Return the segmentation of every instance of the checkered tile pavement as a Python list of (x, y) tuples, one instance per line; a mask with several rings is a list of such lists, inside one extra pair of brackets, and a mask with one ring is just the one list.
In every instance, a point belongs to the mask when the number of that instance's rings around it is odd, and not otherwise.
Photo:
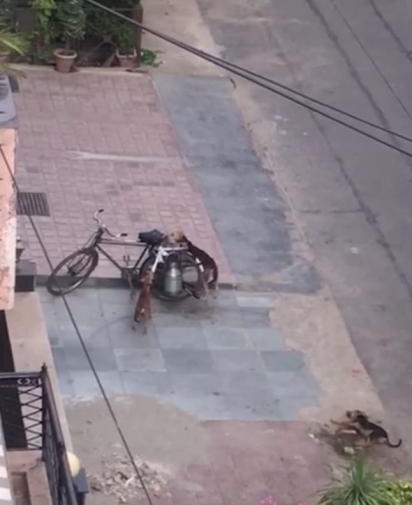
[[(288, 348), (282, 336), (272, 328), (269, 319), (270, 296), (236, 294), (232, 292), (220, 292), (218, 300), (211, 300), (206, 308), (200, 301), (189, 299), (178, 306), (153, 302), (153, 321), (146, 336), (141, 329), (132, 330), (132, 304), (127, 290), (83, 288), (69, 295), (69, 302), (99, 375), (108, 393), (114, 395), (147, 395), (159, 397), (202, 419), (284, 420), (295, 419), (300, 408), (317, 405), (317, 386), (307, 367), (302, 353)], [(41, 290), (42, 302), (62, 393), (71, 397), (99, 397), (99, 390), (62, 302)]]

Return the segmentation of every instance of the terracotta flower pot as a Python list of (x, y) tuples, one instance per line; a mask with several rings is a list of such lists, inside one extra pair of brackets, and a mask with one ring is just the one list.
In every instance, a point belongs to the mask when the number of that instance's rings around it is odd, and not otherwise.
[(135, 68), (138, 66), (137, 63), (137, 53), (136, 49), (133, 49), (126, 53), (124, 53), (120, 50), (116, 48), (116, 56), (119, 66), (123, 68)]
[(55, 59), (56, 71), (63, 73), (67, 73), (71, 72), (74, 64), (74, 62), (77, 57), (77, 52), (73, 50), (66, 50), (62, 48), (53, 50), (53, 54)]

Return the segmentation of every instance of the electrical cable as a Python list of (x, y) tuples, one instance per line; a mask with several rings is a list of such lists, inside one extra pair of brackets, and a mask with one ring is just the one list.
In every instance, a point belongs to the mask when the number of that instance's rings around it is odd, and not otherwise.
[(366, 47), (356, 33), (356, 32), (337, 4), (334, 0), (329, 0), (346, 26), (349, 31), (360, 47), (375, 69), (387, 86), (391, 92), (394, 97), (410, 120), (412, 120), (412, 115), (406, 107), (385, 75), (382, 71), (377, 63)]
[[(135, 473), (143, 490), (149, 505), (154, 505), (145, 482), (137, 466), (130, 448), (124, 435), (109, 399), (101, 381), (80, 331), (78, 325), (65, 295), (62, 290), (58, 279), (54, 272), (54, 268), (49, 255), (36, 225), (32, 216), (28, 213), (28, 218), (48, 264), (60, 293), (67, 312), (84, 352), (102, 395), (105, 403), (108, 409), (125, 450), (130, 460)], [(12, 170), (9, 162), (4, 152), (3, 146), (0, 143), (0, 153), (9, 173), (17, 194), (21, 193), (15, 176)]]
[(333, 121), (394, 150), (412, 158), (412, 153), (383, 140), (354, 126), (294, 98), (282, 92), (264, 84), (249, 76), (271, 83), (303, 98), (335, 111), (341, 114), (391, 135), (412, 143), (412, 139), (406, 136), (392, 131), (344, 111), (338, 108), (322, 102), (290, 88), (273, 80), (260, 75), (249, 70), (207, 53), (156, 30), (148, 27), (94, 0), (85, 0), (89, 3), (118, 17), (123, 20), (136, 26), (147, 32), (189, 52), (249, 81), (254, 83), (263, 88), (273, 92), (326, 118)]
[[(372, 135), (292, 97), (257, 81), (257, 79), (274, 85), (306, 100), (343, 115), (349, 118), (381, 131), (409, 142), (412, 142), (411, 138), (385, 128), (338, 108), (311, 97), (269, 78), (223, 59), (212, 55), (146, 26), (93, 0), (85, 0), (91, 4), (112, 14), (162, 39), (239, 76), (312, 111), (353, 130), (407, 156), (412, 157), (411, 153), (395, 146)], [(54, 272), (54, 268), (49, 255), (32, 216), (29, 213), (28, 218), (53, 276), (72, 324), (110, 414), (120, 438), (133, 467), (135, 473), (138, 478), (149, 505), (154, 505), (143, 478), (136, 464), (131, 450), (98, 374), (87, 348), (67, 299)], [(19, 195), (20, 190), (15, 176), (5, 155), (2, 144), (0, 147), (0, 153), (6, 165), (16, 191)]]
[[(185, 50), (253, 83), (301, 106), (330, 120), (335, 122), (411, 158), (412, 153), (391, 144), (381, 139), (322, 111), (258, 81), (256, 79), (269, 83), (306, 100), (338, 113), (371, 127), (409, 142), (412, 142), (411, 138), (380, 126), (336, 107), (322, 102), (278, 82), (205, 52), (158, 31), (150, 28), (112, 9), (93, 0), (86, 0), (87, 2), (120, 18), (127, 22), (132, 24), (157, 37)], [(79, 340), (113, 421), (117, 431), (141, 485), (149, 505), (154, 505), (142, 476), (136, 464), (131, 450), (124, 435), (108, 397), (102, 384), (69, 304), (57, 278), (53, 272), (53, 265), (32, 216), (28, 215), (30, 222), (60, 292), (65, 307)], [(6, 157), (2, 146), (0, 144), (0, 151), (18, 195), (20, 190), (15, 176)]]

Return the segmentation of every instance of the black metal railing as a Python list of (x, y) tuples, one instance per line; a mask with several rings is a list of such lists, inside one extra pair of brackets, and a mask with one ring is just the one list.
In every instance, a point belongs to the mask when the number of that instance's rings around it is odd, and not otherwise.
[(49, 488), (53, 505), (76, 505), (77, 501), (72, 478), (70, 473), (66, 450), (50, 380), (46, 366), (43, 366), (40, 372), (20, 372), (0, 373), (0, 412), (6, 448), (10, 451), (17, 450), (37, 450), (41, 452), (46, 471)]

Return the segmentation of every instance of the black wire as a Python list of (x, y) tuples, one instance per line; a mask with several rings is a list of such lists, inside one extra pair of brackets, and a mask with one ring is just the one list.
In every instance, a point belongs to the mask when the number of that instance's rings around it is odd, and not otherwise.
[[(412, 158), (412, 153), (391, 144), (360, 129), (277, 90), (258, 81), (254, 78), (270, 83), (295, 95), (369, 126), (412, 143), (411, 138), (380, 126), (328, 104), (322, 102), (306, 95), (285, 85), (225, 60), (212, 55), (146, 26), (120, 13), (93, 0), (85, 0), (93, 5), (114, 15), (160, 38), (243, 78), (279, 95), (324, 117), (335, 122), (407, 156)], [(90, 366), (119, 435), (141, 485), (149, 504), (153, 505), (148, 489), (136, 464), (132, 453), (115, 414), (83, 339), (73, 314), (61, 287), (57, 277), (54, 273), (50, 258), (32, 216), (28, 215), (30, 222), (57, 285), (72, 324), (75, 330)], [(0, 150), (17, 192), (21, 192), (1, 145)]]
[[(108, 397), (102, 384), (86, 345), (80, 331), (72, 311), (63, 292), (58, 279), (54, 272), (54, 268), (49, 255), (32, 216), (28, 214), (29, 220), (49, 267), (60, 292), (62, 298), (67, 312), (90, 366), (105, 402), (116, 428), (127, 454), (129, 458), (147, 499), (149, 505), (154, 505), (143, 478), (136, 464), (131, 450), (124, 435)], [(0, 143), (0, 152), (15, 187), (17, 195), (21, 192), (18, 185), (16, 178), (6, 157), (2, 146)]]
[(381, 70), (375, 60), (357, 35), (354, 29), (350, 23), (339, 8), (334, 0), (330, 0), (333, 6), (350, 32), (365, 54), (389, 89), (393, 95), (396, 100), (402, 108), (406, 115), (412, 120), (412, 116), (400, 98), (397, 94), (385, 75)]
[[(314, 107), (292, 97), (280, 91), (274, 89), (249, 77), (242, 72), (233, 70), (230, 65), (228, 65), (215, 61), (214, 57), (201, 56), (206, 60), (211, 62), (222, 68), (226, 69), (234, 74), (244, 78), (248, 81), (256, 84), (263, 88), (289, 100), (292, 102), (302, 106), (311, 111), (337, 123), (350, 129), (360, 134), (392, 149), (400, 153), (412, 158), (412, 153), (377, 137), (359, 128), (319, 110)], [(93, 0), (86, 0), (91, 1)]]
[(401, 138), (409, 142), (412, 142), (411, 138), (385, 128), (360, 118), (342, 110), (317, 100), (270, 79), (205, 52), (178, 40), (154, 29), (148, 27), (108, 7), (99, 3), (95, 0), (85, 0), (88, 2), (158, 37), (189, 52), (249, 81), (254, 83), (263, 88), (273, 92), (324, 117), (350, 129), (409, 157), (412, 157), (412, 153), (383, 140), (356, 127), (294, 98), (278, 90), (264, 84), (248, 76), (253, 76), (262, 81), (266, 81), (286, 90), (290, 93), (300, 96), (309, 101), (313, 102), (372, 127), (394, 136)]

